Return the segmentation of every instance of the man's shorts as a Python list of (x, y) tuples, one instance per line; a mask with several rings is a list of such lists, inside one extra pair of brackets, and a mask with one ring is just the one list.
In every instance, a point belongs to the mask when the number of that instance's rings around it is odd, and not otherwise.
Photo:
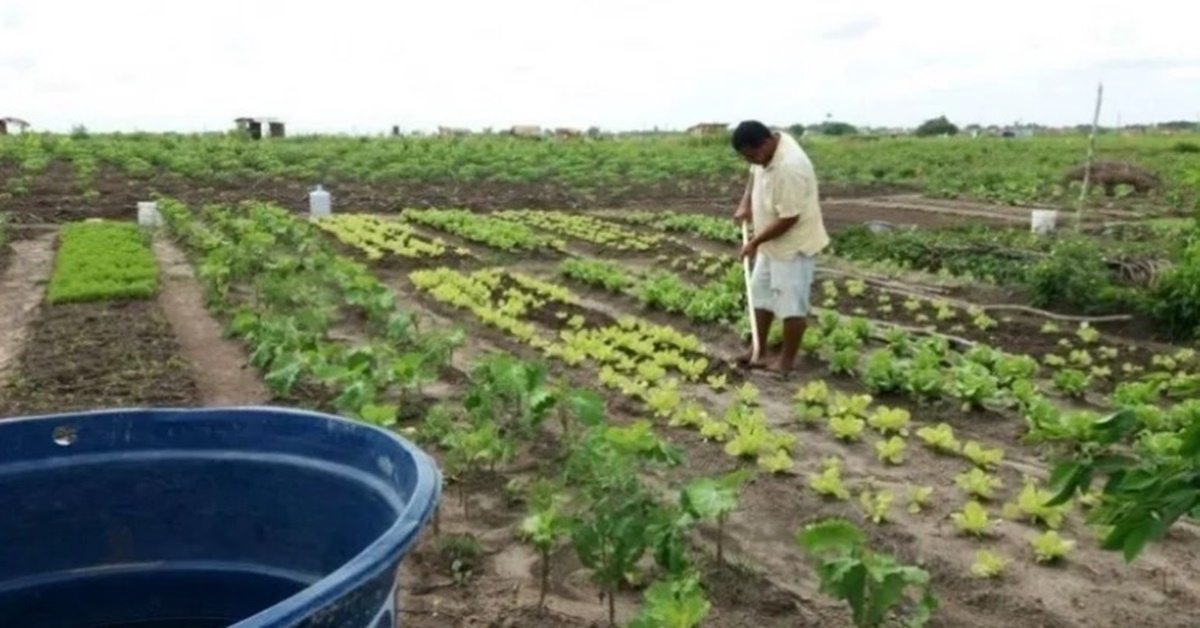
[(800, 255), (785, 261), (776, 261), (760, 252), (757, 256), (751, 276), (752, 297), (754, 309), (770, 311), (778, 318), (782, 319), (808, 316), (810, 309), (810, 295), (815, 269), (815, 257)]

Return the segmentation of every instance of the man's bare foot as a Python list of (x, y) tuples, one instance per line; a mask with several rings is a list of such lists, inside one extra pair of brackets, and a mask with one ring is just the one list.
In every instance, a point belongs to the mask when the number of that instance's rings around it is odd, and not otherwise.
[(742, 368), (757, 369), (761, 369), (765, 368), (769, 365), (768, 356), (764, 354), (759, 356), (755, 361), (752, 349), (736, 359), (735, 363)]
[(760, 367), (763, 371), (772, 376), (779, 379), (789, 379), (794, 372), (793, 366), (785, 366), (776, 360), (765, 364)]

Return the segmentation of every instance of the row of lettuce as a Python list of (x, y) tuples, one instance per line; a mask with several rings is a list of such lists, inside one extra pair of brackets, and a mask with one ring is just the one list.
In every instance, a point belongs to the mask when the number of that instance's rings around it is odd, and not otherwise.
[(1195, 341), (1200, 334), (1200, 238), (1200, 218), (1173, 222), (1169, 228), (1130, 242), (1111, 237), (1066, 235), (1044, 238), (1013, 230), (974, 228), (934, 231), (896, 231), (878, 235), (863, 227), (843, 230), (834, 237), (833, 253), (851, 259), (889, 263), (902, 267), (972, 277), (1006, 286), (1024, 287), (1031, 305), (1038, 307), (1066, 308), (1088, 314), (1138, 314), (1150, 320), (1159, 334), (1171, 340)]
[[(337, 183), (429, 183), (463, 185), (484, 182), (495, 184), (558, 186), (581, 202), (601, 206), (641, 188), (673, 186), (675, 194), (727, 196), (744, 181), (744, 166), (723, 137), (713, 140), (675, 136), (659, 136), (593, 141), (528, 141), (497, 135), (456, 138), (387, 138), (309, 137), (267, 142), (252, 142), (226, 135), (85, 135), (29, 134), (0, 138), (0, 161), (19, 165), (20, 171), (7, 182), (8, 193), (27, 193), (34, 178), (55, 162), (70, 164), (80, 190), (94, 192), (93, 184), (103, 166), (111, 165), (127, 175), (147, 180), (166, 171), (194, 181), (232, 182), (268, 178)], [(935, 140), (895, 138), (872, 142), (824, 138), (805, 141), (826, 186), (911, 187), (936, 197), (969, 198), (1009, 204), (1072, 200), (1073, 186), (1062, 183), (1064, 173), (1084, 160), (1085, 138), (1073, 135), (1012, 141), (993, 138)], [(1198, 203), (1197, 154), (1185, 149), (1197, 146), (1196, 140), (1162, 137), (1125, 138), (1110, 136), (1099, 139), (1098, 152), (1102, 159), (1127, 161), (1160, 175), (1166, 186), (1158, 194), (1167, 205), (1184, 209)]]
[[(1087, 314), (1137, 314), (1151, 321), (1157, 333), (1169, 340), (1193, 341), (1200, 338), (1200, 217), (1152, 220), (1113, 226), (1098, 234), (1080, 235), (1064, 233), (1046, 238), (1023, 230), (972, 226), (931, 230), (899, 229), (878, 233), (863, 225), (835, 231), (828, 254), (842, 258), (897, 268), (943, 273), (1011, 288), (1022, 288), (1033, 307), (1060, 308)], [(604, 217), (667, 231), (681, 232), (733, 247), (740, 239), (732, 220), (712, 216), (666, 212), (606, 212)]]

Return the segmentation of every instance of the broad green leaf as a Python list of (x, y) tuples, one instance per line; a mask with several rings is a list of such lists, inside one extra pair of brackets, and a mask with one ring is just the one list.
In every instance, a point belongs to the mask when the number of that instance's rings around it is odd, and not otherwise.
[(832, 551), (837, 552), (848, 552), (863, 546), (866, 542), (866, 538), (863, 532), (847, 521), (839, 519), (832, 519), (823, 522), (807, 525), (798, 535), (798, 543), (808, 552), (818, 554)]

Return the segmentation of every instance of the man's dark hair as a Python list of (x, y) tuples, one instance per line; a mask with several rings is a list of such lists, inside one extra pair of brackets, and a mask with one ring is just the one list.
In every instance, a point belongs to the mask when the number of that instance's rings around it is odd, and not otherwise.
[(755, 149), (761, 146), (773, 136), (771, 129), (761, 122), (756, 120), (748, 120), (739, 123), (733, 132), (732, 137), (732, 145), (735, 150), (739, 152), (745, 149)]

